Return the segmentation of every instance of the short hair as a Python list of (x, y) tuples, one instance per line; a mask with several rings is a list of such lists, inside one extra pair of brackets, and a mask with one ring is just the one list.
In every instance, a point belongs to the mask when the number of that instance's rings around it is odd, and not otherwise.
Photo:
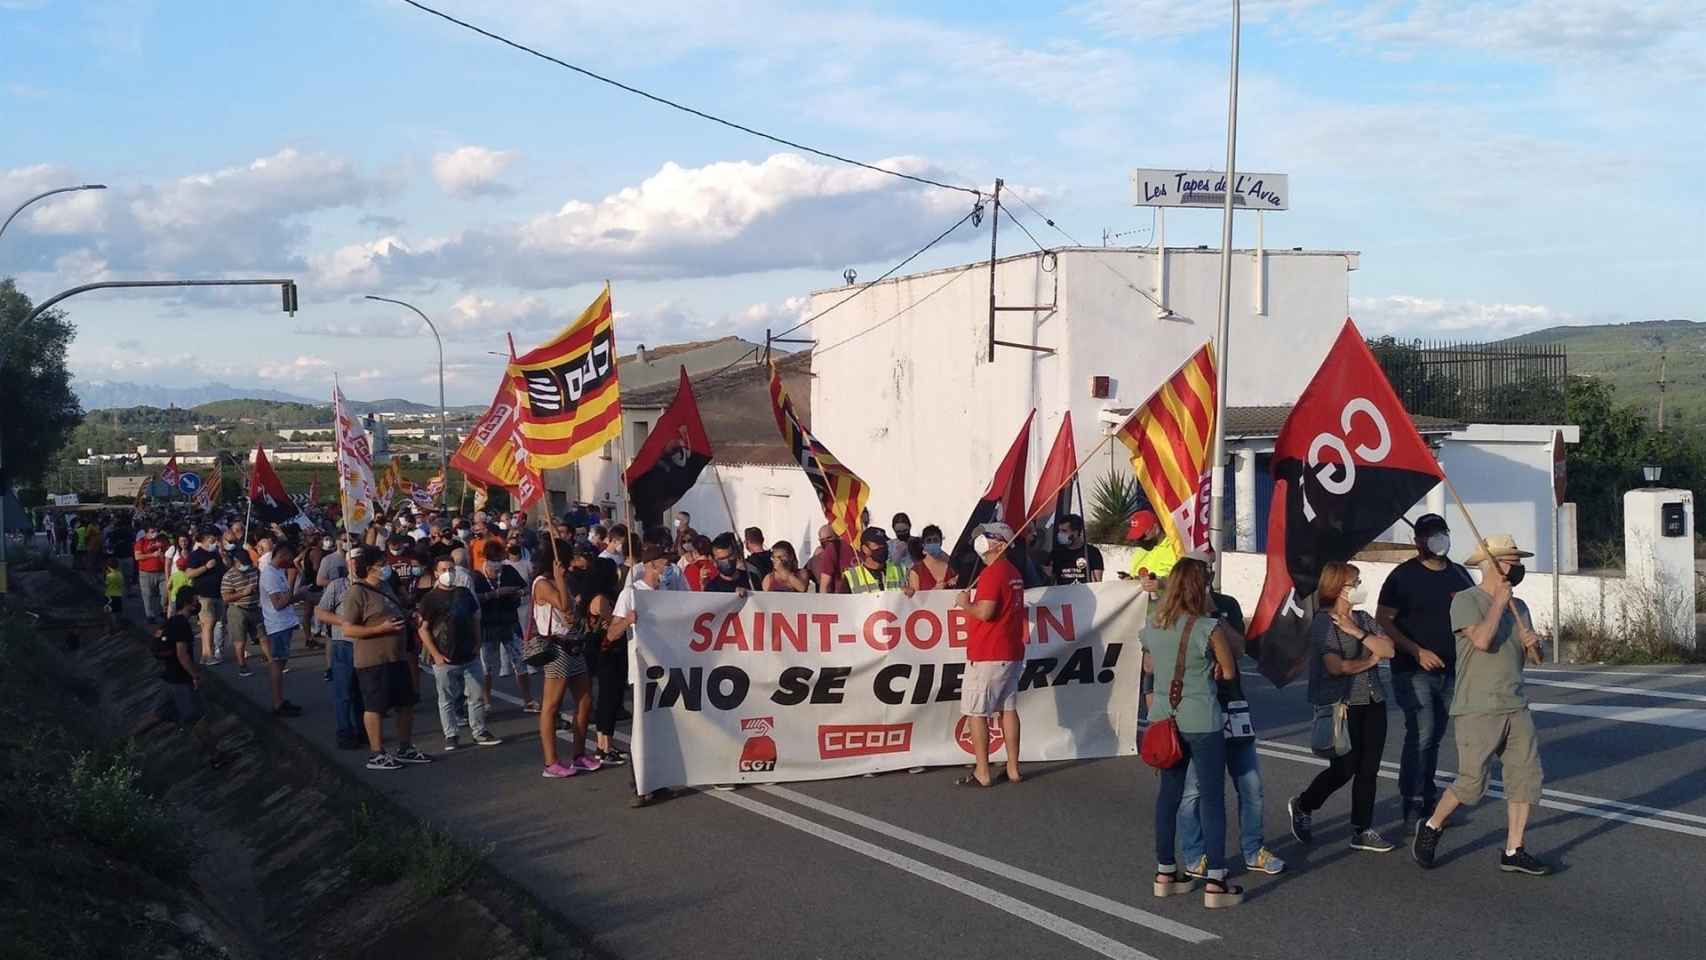
[(693, 537), (693, 548), (695, 552), (702, 555), (708, 554), (711, 548), (711, 543), (710, 538), (702, 534), (698, 534)]
[(921, 538), (927, 539), (933, 536), (939, 539), (943, 538), (943, 530), (937, 525), (931, 524), (924, 527), (921, 534)]
[(711, 543), (711, 549), (720, 549), (728, 551), (732, 553), (737, 552), (739, 548), (739, 544), (732, 532), (726, 532), (717, 536)]
[(756, 544), (762, 546), (765, 538), (762, 530), (755, 526), (749, 526), (744, 531), (744, 539), (746, 543)]
[(898, 526), (904, 523), (910, 527), (911, 523), (910, 517), (904, 512), (896, 512), (891, 519), (891, 526)]
[(595, 524), (590, 528), (589, 534), (603, 538), (609, 536), (609, 531), (601, 524)]
[(358, 548), (353, 552), (350, 558), (351, 569), (355, 578), (364, 579), (376, 564), (382, 564), (386, 556), (377, 546), (367, 545)]
[[(505, 556), (505, 546), (496, 542), (488, 540), (482, 545), (481, 556), (484, 561), (501, 563)], [(516, 549), (519, 555), (519, 544)]]
[(1070, 513), (1063, 515), (1060, 519), (1060, 525), (1070, 528), (1075, 531), (1084, 531), (1084, 522), (1082, 516)]
[(628, 525), (621, 523), (617, 523), (612, 525), (608, 528), (607, 535), (609, 539), (621, 540), (627, 537), (629, 532)]
[(1317, 596), (1319, 608), (1325, 608), (1337, 602), (1347, 584), (1357, 577), (1359, 570), (1354, 565), (1339, 561), (1331, 561), (1324, 566), (1318, 579)]

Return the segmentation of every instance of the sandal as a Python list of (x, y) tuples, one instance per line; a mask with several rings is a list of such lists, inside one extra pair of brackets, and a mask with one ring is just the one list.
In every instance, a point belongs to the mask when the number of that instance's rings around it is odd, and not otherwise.
[(1153, 888), (1153, 893), (1156, 898), (1164, 898), (1177, 895), (1187, 894), (1195, 890), (1198, 881), (1181, 872), (1177, 871), (1171, 874), (1156, 873)]
[(989, 788), (996, 786), (997, 781), (993, 780), (989, 783), (985, 784), (976, 779), (975, 775), (969, 774), (954, 781), (954, 785), (962, 787)]
[[(1241, 886), (1233, 885), (1225, 880), (1207, 879), (1204, 886), (1204, 906), (1208, 909), (1217, 909), (1233, 907), (1243, 902), (1244, 898), (1244, 890)], [(1211, 887), (1220, 887), (1218, 891), (1211, 889)]]

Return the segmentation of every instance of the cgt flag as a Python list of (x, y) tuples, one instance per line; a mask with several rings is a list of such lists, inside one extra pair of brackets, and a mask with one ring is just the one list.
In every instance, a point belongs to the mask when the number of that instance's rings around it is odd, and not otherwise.
[(254, 518), (265, 524), (296, 522), (305, 528), (309, 525), (300, 508), (287, 492), (281, 480), (270, 464), (264, 452), (264, 448), (258, 444), (256, 449), (247, 492)]
[(870, 487), (832, 455), (801, 423), (785, 390), (776, 364), (773, 360), (770, 365), (769, 389), (774, 416), (780, 432), (794, 459), (803, 469), (817, 494), (828, 524), (835, 534), (850, 545), (855, 546), (862, 531), (861, 515), (870, 493)]
[(506, 374), (515, 382), (521, 403), (520, 430), (529, 463), (535, 471), (565, 467), (620, 436), (622, 421), (610, 292), (607, 286), (581, 316), (552, 340), (510, 361)]
[(985, 523), (1000, 522), (1012, 527), (1016, 536), (1021, 535), (1025, 514), (1026, 461), (1029, 444), (1029, 431), (1036, 412), (1033, 408), (999, 465), (988, 487), (974, 507), (952, 551), (950, 562), (959, 575), (959, 583), (969, 585), (981, 559), (972, 546), (979, 527)]
[(636, 517), (649, 528), (661, 525), (664, 512), (678, 501), (693, 487), (704, 467), (712, 461), (713, 453), (685, 367), (681, 366), (677, 393), (644, 442), (624, 476)]
[(1136, 410), (1116, 434), (1130, 453), (1135, 474), (1162, 523), (1168, 538), (1181, 553), (1205, 550), (1208, 545), (1209, 450), (1215, 427), (1217, 381), (1213, 345), (1206, 342)]
[(1298, 401), (1276, 440), (1272, 471), (1275, 482), (1269, 517), (1266, 578), (1249, 633), (1262, 674), (1279, 687), (1295, 678), (1306, 664), (1318, 576), (1327, 562), (1347, 560), (1395, 523), (1443, 477), (1439, 464), (1415, 428), (1354, 323), (1347, 320), (1334, 346)]

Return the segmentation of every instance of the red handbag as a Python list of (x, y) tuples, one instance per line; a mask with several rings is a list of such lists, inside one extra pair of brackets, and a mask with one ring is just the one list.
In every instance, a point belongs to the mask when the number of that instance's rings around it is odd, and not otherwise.
[(1164, 720), (1150, 723), (1143, 736), (1140, 745), (1140, 754), (1144, 762), (1158, 771), (1175, 768), (1185, 761), (1178, 727), (1174, 717), (1182, 699), (1184, 670), (1189, 638), (1197, 618), (1193, 616), (1187, 619), (1181, 634), (1180, 644), (1169, 692), (1170, 716)]

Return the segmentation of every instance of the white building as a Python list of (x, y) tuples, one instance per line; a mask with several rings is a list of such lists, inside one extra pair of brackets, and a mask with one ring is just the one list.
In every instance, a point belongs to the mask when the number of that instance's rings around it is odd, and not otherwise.
[(173, 451), (181, 453), (194, 453), (199, 452), (199, 434), (181, 434), (172, 436)]

